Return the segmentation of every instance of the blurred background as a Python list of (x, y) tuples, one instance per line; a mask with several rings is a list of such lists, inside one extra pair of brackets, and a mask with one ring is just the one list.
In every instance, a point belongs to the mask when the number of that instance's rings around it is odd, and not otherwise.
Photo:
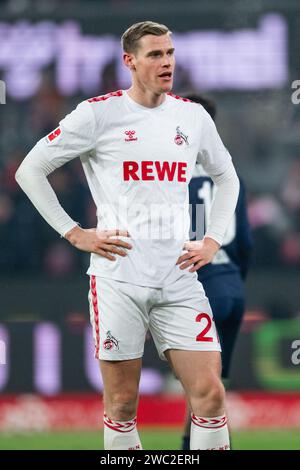
[[(135, 22), (149, 19), (167, 24), (173, 32), (177, 63), (174, 92), (180, 94), (189, 91), (200, 92), (218, 103), (217, 127), (247, 188), (248, 211), (254, 239), (254, 251), (247, 283), (247, 310), (235, 351), (228, 391), (228, 402), (236, 448), (299, 448), (300, 408), (300, 281), (300, 57), (299, 53), (300, 3), (296, 0), (190, 0), (186, 1), (98, 0), (0, 0), (0, 78), (6, 85), (6, 104), (0, 104), (0, 360), (0, 448), (36, 448), (46, 446), (73, 448), (101, 448), (101, 397), (102, 385), (97, 363), (94, 359), (87, 300), (89, 256), (74, 249), (46, 224), (17, 185), (14, 176), (17, 167), (36, 141), (57, 127), (57, 123), (81, 101), (90, 97), (129, 86), (129, 75), (123, 66), (119, 39), (124, 30)], [(152, 429), (148, 448), (177, 448), (179, 443), (185, 407), (181, 390), (167, 365), (158, 360), (154, 345), (149, 341), (146, 346), (141, 384), (140, 421), (142, 429)], [(55, 172), (50, 179), (62, 205), (72, 217), (84, 227), (96, 226), (95, 209), (78, 159)], [(168, 427), (170, 439), (162, 443), (159, 433), (151, 428), (157, 423)], [(85, 429), (86, 444), (82, 434), (67, 434), (70, 429)], [(275, 445), (276, 428), (286, 432)], [(52, 442), (47, 433), (55, 431)], [(63, 431), (64, 439), (54, 440)]]

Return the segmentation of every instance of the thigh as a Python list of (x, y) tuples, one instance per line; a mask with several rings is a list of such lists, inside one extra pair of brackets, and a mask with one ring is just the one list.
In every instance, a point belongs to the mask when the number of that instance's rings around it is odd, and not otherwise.
[(202, 285), (196, 278), (184, 278), (165, 288), (161, 301), (154, 306), (150, 313), (150, 329), (161, 359), (165, 358), (164, 352), (169, 349), (191, 351), (220, 351), (221, 349), (217, 332), (209, 302), (204, 292)]
[(110, 279), (91, 276), (90, 290), (89, 294), (90, 310), (90, 318), (93, 329), (93, 333), (95, 344), (95, 357), (99, 359), (111, 361), (121, 361), (134, 359), (142, 357), (144, 348), (145, 336), (148, 326), (148, 320), (147, 313), (145, 309), (145, 297), (147, 293), (145, 288)]
[(131, 359), (133, 360), (117, 361), (110, 361), (100, 360), (100, 369), (103, 381), (105, 400), (110, 399), (120, 393), (127, 396), (132, 396), (138, 393), (138, 389), (141, 371), (142, 359)]
[(212, 382), (220, 380), (221, 370), (221, 359), (220, 352), (216, 351), (191, 351), (173, 350), (171, 349), (165, 352), (166, 357), (179, 380), (180, 380), (188, 396), (197, 386), (197, 390), (203, 390), (205, 393), (206, 388), (211, 386)]

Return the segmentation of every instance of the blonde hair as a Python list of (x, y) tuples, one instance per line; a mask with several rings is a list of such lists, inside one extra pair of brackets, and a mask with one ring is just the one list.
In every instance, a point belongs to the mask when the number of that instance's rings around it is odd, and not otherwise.
[(135, 53), (138, 48), (138, 43), (140, 39), (144, 36), (149, 34), (159, 36), (172, 32), (165, 25), (150, 21), (145, 21), (143, 22), (135, 23), (126, 30), (123, 34), (121, 38), (121, 44), (123, 48), (124, 52), (131, 53)]

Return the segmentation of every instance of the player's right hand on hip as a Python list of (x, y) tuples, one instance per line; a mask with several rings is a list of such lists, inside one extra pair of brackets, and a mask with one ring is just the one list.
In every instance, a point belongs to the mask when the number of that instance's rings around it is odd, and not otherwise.
[(123, 249), (131, 249), (132, 245), (118, 238), (113, 238), (118, 236), (126, 237), (130, 237), (128, 231), (115, 229), (116, 230), (99, 230), (95, 228), (89, 229), (82, 229), (78, 225), (65, 234), (65, 238), (75, 247), (82, 251), (99, 254), (99, 255), (112, 261), (116, 260), (115, 254), (123, 257), (127, 255), (127, 252)]

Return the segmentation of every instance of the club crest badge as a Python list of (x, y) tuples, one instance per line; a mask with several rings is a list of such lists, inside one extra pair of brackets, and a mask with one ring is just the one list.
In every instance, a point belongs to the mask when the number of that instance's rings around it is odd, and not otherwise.
[(105, 341), (103, 342), (103, 346), (105, 350), (110, 350), (114, 348), (117, 350), (119, 350), (119, 343), (117, 339), (113, 337), (110, 331), (107, 331), (106, 336), (107, 336)]
[(184, 142), (187, 145), (189, 145), (188, 138), (188, 136), (186, 135), (181, 131), (179, 126), (177, 126), (176, 129), (176, 134), (174, 140), (174, 142), (178, 145), (182, 145)]

